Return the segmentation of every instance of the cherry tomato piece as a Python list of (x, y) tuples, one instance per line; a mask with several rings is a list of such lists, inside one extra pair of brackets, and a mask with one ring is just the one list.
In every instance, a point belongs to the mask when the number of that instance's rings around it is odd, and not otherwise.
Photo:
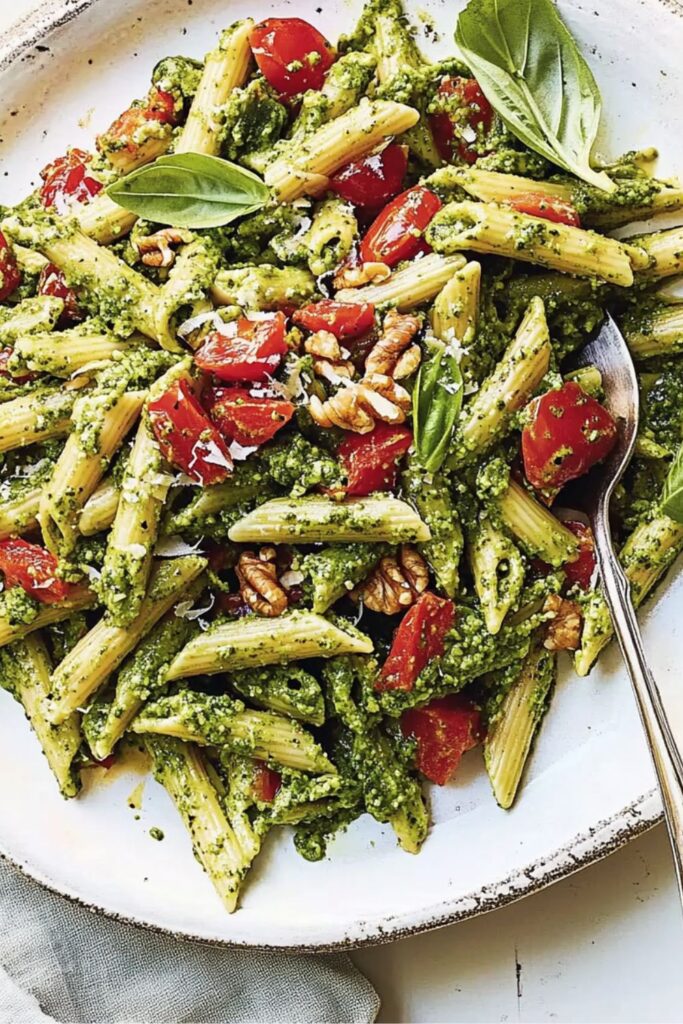
[(160, 124), (174, 126), (178, 120), (175, 107), (175, 100), (172, 94), (153, 87), (149, 92), (144, 103), (131, 106), (115, 119), (106, 131), (97, 136), (96, 143), (98, 151), (106, 157), (113, 166), (123, 173), (131, 171), (137, 166), (149, 162), (162, 154), (168, 147), (169, 135), (164, 133), (150, 133), (148, 126), (149, 122), (156, 122)]
[(6, 300), (19, 285), (22, 279), (22, 275), (17, 263), (16, 258), (4, 235), (0, 231), (0, 301)]
[(344, 303), (333, 300), (325, 299), (297, 310), (291, 317), (295, 323), (311, 331), (327, 330), (338, 339), (354, 338), (364, 333), (374, 326), (374, 305), (368, 302), (356, 303)]
[(250, 46), (259, 69), (269, 84), (284, 97), (290, 97), (311, 89), (319, 90), (323, 84), (326, 72), (335, 59), (334, 51), (323, 35), (305, 20), (296, 18), (270, 18), (256, 25), (250, 35)]
[(348, 477), (346, 495), (356, 497), (364, 496), (377, 491), (393, 490), (396, 485), (400, 460), (407, 452), (413, 441), (412, 431), (405, 425), (392, 425), (379, 422), (372, 431), (363, 435), (348, 433), (339, 446), (338, 453), (343, 467)]
[(57, 577), (58, 562), (55, 556), (43, 547), (20, 538), (8, 538), (0, 541), (0, 570), (4, 575), (6, 587), (21, 586), (29, 594), (41, 603), (52, 604), (66, 600), (73, 591), (74, 586)]
[(266, 803), (272, 803), (280, 789), (282, 784), (282, 777), (280, 773), (268, 767), (266, 763), (260, 760), (255, 760), (253, 770), (252, 789), (255, 801)]
[(442, 698), (435, 699), (425, 706), (405, 711), (400, 720), (401, 729), (405, 737), (416, 739), (416, 767), (427, 779), (439, 785), (444, 785), (453, 777), (464, 753), (478, 744), (481, 738), (481, 713), (461, 696), (452, 694)]
[(451, 600), (441, 598), (426, 590), (408, 611), (395, 631), (391, 648), (375, 684), (375, 689), (379, 691), (395, 689), (411, 691), (420, 673), (433, 658), (443, 654), (445, 637), (455, 622), (455, 605)]
[(380, 152), (348, 164), (329, 179), (329, 188), (347, 201), (362, 207), (376, 207), (384, 204), (399, 193), (407, 170), (408, 156), (407, 147), (394, 142)]
[(201, 484), (209, 485), (224, 481), (232, 471), (233, 461), (225, 442), (219, 431), (202, 408), (187, 381), (182, 379), (173, 384), (163, 395), (148, 404), (149, 416), (151, 426), (164, 458)]
[(51, 296), (62, 299), (64, 303), (64, 308), (58, 322), (58, 327), (64, 327), (83, 320), (85, 315), (79, 306), (75, 292), (68, 286), (62, 272), (54, 264), (50, 263), (43, 268), (39, 277), (37, 288), (38, 294)]
[(195, 354), (195, 361), (200, 368), (212, 373), (221, 380), (230, 382), (253, 381), (263, 381), (276, 370), (287, 350), (285, 338), (285, 316), (281, 311), (266, 318), (257, 320), (242, 318), (227, 324), (219, 331), (212, 332)]
[(584, 392), (575, 381), (564, 382), (561, 388), (547, 392), (530, 403), (528, 421), (522, 432), (522, 454), (526, 478), (533, 487), (539, 490), (556, 489), (585, 473), (609, 454), (617, 439), (617, 426), (609, 412), (595, 399)]
[(155, 120), (168, 124), (175, 125), (177, 121), (175, 106), (175, 99), (173, 94), (153, 87), (148, 94), (148, 103), (146, 107), (142, 108), (147, 120)]
[(445, 100), (453, 98), (453, 110), (445, 109), (431, 115), (430, 124), (439, 155), (446, 162), (452, 162), (456, 155), (465, 163), (473, 163), (489, 150), (482, 146), (481, 135), (490, 131), (494, 116), (493, 109), (483, 93), (476, 79), (457, 78), (446, 77), (439, 86), (438, 95)]
[(556, 223), (562, 223), (570, 226), (581, 227), (581, 220), (578, 212), (571, 203), (560, 198), (545, 196), (543, 194), (530, 192), (526, 194), (511, 198), (506, 200), (506, 204), (519, 212), (534, 216)]
[(440, 198), (424, 186), (416, 186), (402, 193), (389, 203), (370, 226), (360, 245), (360, 257), (362, 262), (380, 262), (393, 266), (401, 261), (412, 257), (425, 248), (423, 233), (442, 205)]
[(104, 188), (103, 183), (88, 173), (88, 165), (92, 159), (91, 154), (79, 149), (72, 148), (63, 156), (58, 158), (44, 168), (40, 173), (43, 183), (40, 192), (41, 203), (46, 209), (54, 208), (60, 215), (66, 212), (73, 203), (86, 204)]
[(236, 387), (226, 388), (210, 388), (202, 397), (202, 403), (213, 421), (225, 437), (245, 447), (259, 446), (272, 438), (294, 416), (295, 406), (289, 401), (267, 397), (252, 396), (248, 389)]
[(584, 590), (589, 590), (594, 579), (596, 567), (596, 559), (592, 532), (589, 526), (580, 521), (564, 521), (564, 525), (579, 539), (579, 555), (576, 561), (565, 564), (563, 568), (566, 576), (566, 582), (569, 586), (577, 584)]

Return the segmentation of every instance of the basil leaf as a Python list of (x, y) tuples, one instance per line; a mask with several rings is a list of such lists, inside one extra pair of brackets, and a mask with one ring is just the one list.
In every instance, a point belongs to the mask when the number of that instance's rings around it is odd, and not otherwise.
[(419, 461), (430, 472), (436, 472), (443, 462), (449, 447), (454, 426), (462, 407), (463, 391), (463, 380), (457, 360), (447, 347), (440, 343), (435, 345), (432, 357), (421, 365), (413, 394), (413, 426), (415, 447)]
[(210, 228), (224, 225), (239, 217), (260, 209), (269, 198), (269, 190), (257, 175), (232, 163), (213, 156), (193, 153), (159, 157), (154, 163), (142, 167), (115, 182), (106, 189), (108, 196), (120, 206), (148, 220), (180, 228)]
[(661, 506), (662, 512), (678, 523), (683, 523), (683, 445), (681, 445), (673, 460), (664, 484)]
[(455, 36), (456, 42), (487, 98), (512, 132), (531, 149), (572, 174), (605, 191), (610, 192), (616, 188), (606, 173), (593, 170), (590, 165), (590, 154), (597, 133), (601, 109), (600, 93), (592, 73), (551, 0), (471, 0), (459, 16)]

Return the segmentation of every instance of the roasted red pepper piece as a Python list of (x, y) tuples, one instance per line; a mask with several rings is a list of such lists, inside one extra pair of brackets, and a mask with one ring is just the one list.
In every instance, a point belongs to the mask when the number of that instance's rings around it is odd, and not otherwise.
[(453, 776), (464, 753), (478, 744), (481, 738), (481, 719), (480, 712), (459, 695), (449, 695), (442, 698), (435, 699), (423, 707), (409, 710), (402, 715), (400, 724), (404, 736), (416, 739), (416, 767), (429, 780), (439, 785), (445, 785)]
[(202, 402), (213, 421), (225, 437), (245, 447), (258, 446), (271, 439), (284, 426), (290, 421), (295, 411), (295, 406), (290, 402), (285, 400), (252, 395), (248, 389), (236, 387), (224, 388), (219, 387), (209, 389), (202, 397)]
[(195, 354), (195, 362), (204, 370), (210, 372), (220, 379), (227, 382), (264, 381), (275, 372), (287, 350), (285, 338), (285, 315), (281, 312), (257, 320), (242, 318), (227, 324), (219, 331), (212, 332)]
[(224, 481), (232, 471), (233, 461), (225, 441), (200, 404), (187, 381), (180, 378), (160, 397), (149, 403), (148, 411), (151, 426), (164, 457), (199, 483), (209, 485)]
[(412, 444), (413, 438), (411, 429), (404, 424), (394, 425), (378, 423), (372, 431), (363, 435), (348, 432), (339, 447), (338, 454), (343, 467), (348, 476), (346, 495), (355, 497), (364, 496), (377, 491), (393, 490), (396, 485), (400, 461)]
[(444, 653), (445, 638), (455, 621), (455, 604), (426, 590), (405, 615), (394, 634), (392, 646), (374, 688), (380, 691), (394, 689), (412, 691), (419, 675), (430, 661)]

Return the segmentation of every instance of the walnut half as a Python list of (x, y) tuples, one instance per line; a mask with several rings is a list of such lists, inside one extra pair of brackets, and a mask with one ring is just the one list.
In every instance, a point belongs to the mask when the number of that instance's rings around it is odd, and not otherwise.
[(544, 646), (548, 650), (554, 651), (565, 650), (577, 650), (580, 646), (582, 623), (582, 613), (578, 602), (562, 598), (558, 595), (552, 594), (547, 597), (543, 607), (543, 613), (551, 613), (552, 617), (548, 623)]
[(275, 549), (271, 547), (260, 548), (258, 555), (251, 551), (242, 552), (235, 569), (243, 599), (257, 614), (267, 617), (277, 617), (287, 609), (288, 603), (287, 593), (278, 581), (277, 574)]
[(409, 546), (402, 545), (396, 558), (389, 556), (383, 557), (368, 578), (350, 592), (353, 600), (363, 602), (366, 607), (374, 611), (389, 615), (396, 614), (414, 603), (417, 598), (428, 587), (429, 577), (427, 564), (418, 552)]

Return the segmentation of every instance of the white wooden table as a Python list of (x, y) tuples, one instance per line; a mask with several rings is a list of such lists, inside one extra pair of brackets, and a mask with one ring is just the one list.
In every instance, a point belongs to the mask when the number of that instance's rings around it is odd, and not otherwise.
[[(381, 1022), (514, 1022), (680, 1022), (683, 1018), (683, 927), (665, 833), (661, 826), (606, 860), (537, 895), (495, 913), (442, 930), (373, 949), (358, 951), (353, 958), (375, 985), (382, 998)], [(0, 0), (0, 32), (37, 5), (37, 0)]]

